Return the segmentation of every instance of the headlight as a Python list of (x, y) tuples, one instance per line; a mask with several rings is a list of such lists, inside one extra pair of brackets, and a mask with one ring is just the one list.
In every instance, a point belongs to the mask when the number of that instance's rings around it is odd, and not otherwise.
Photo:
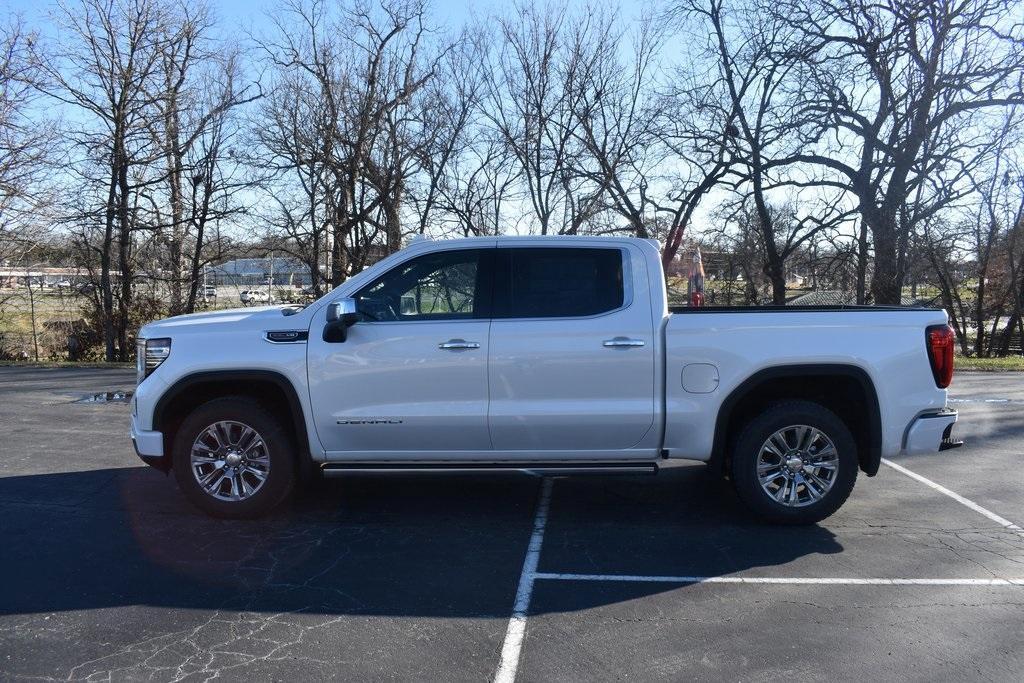
[(171, 347), (171, 338), (158, 338), (154, 339), (137, 339), (137, 383), (140, 383), (154, 371), (169, 355)]

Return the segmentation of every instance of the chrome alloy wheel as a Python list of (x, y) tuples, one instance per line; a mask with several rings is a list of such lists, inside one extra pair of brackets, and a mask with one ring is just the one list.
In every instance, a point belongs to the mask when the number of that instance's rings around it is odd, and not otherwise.
[(219, 421), (207, 427), (199, 433), (191, 448), (190, 463), (193, 475), (203, 491), (216, 499), (233, 502), (247, 499), (256, 493), (264, 484), (269, 474), (270, 466), (269, 452), (263, 438), (252, 428), (242, 423), (233, 421)]
[(832, 440), (818, 429), (805, 425), (793, 425), (781, 429), (772, 434), (763, 444), (757, 458), (757, 475), (762, 489), (777, 503), (790, 507), (801, 507), (818, 502), (830, 491), (837, 477), (839, 462), (838, 453)]

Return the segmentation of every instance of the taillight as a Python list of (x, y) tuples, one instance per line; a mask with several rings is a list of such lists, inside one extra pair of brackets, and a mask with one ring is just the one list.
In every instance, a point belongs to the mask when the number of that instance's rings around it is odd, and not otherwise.
[(926, 328), (926, 338), (928, 355), (936, 385), (940, 388), (947, 388), (951, 383), (954, 367), (954, 330), (948, 325), (936, 325)]

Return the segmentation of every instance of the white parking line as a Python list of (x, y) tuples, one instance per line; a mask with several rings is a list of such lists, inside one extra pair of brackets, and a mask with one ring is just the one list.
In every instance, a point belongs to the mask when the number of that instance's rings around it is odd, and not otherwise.
[(912, 585), (935, 586), (1024, 586), (1024, 578), (988, 578), (984, 579), (964, 578), (943, 579), (939, 578), (858, 578), (836, 577), (810, 578), (796, 577), (759, 577), (626, 575), (551, 573), (542, 573), (534, 575), (535, 580), (632, 582), (655, 582), (693, 584), (706, 583), (729, 584), (777, 584), (800, 585), (889, 585), (893, 586)]
[(1004, 527), (1019, 534), (1024, 535), (1024, 530), (1018, 525), (935, 482), (887, 459), (882, 458), (882, 463), (913, 479), (920, 482), (958, 502), (968, 508), (982, 515)]
[(534, 526), (523, 565), (514, 604), (513, 613), (508, 624), (502, 649), (500, 662), (494, 679), (495, 683), (511, 683), (515, 680), (525, 633), (527, 616), (539, 561), (548, 514), (553, 484), (553, 479), (546, 478), (543, 483), (540, 499), (534, 521)]

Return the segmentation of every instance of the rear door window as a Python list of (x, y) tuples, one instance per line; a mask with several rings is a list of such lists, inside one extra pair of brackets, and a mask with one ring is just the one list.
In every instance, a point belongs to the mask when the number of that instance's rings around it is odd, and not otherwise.
[(498, 248), (499, 260), (495, 293), (495, 318), (538, 318), (594, 316), (621, 308), (624, 303), (623, 251), (617, 248)]

